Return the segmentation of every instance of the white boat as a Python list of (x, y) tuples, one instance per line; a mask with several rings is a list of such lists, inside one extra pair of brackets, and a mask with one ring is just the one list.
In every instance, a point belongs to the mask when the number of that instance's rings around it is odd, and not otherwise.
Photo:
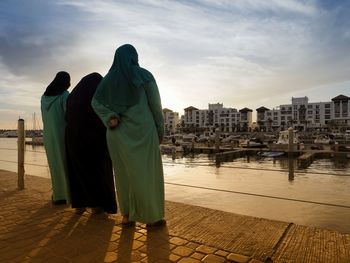
[(161, 152), (164, 153), (171, 153), (182, 152), (184, 151), (182, 146), (169, 145), (161, 144), (160, 147)]
[[(280, 131), (279, 133), (279, 137), (277, 141), (277, 144), (289, 144), (289, 131), (287, 130), (283, 131)], [(293, 133), (293, 144), (296, 144), (300, 142), (298, 136), (297, 131), (294, 130)]]
[(282, 156), (286, 153), (278, 151), (277, 151), (274, 151), (270, 152), (262, 152), (260, 155), (260, 156), (265, 157), (277, 157)]
[(171, 137), (171, 141), (173, 145), (180, 146), (184, 143), (183, 139), (183, 135), (181, 134), (173, 134)]
[(238, 135), (230, 135), (226, 137), (221, 140), (222, 143), (228, 143), (233, 141), (241, 139), (240, 138), (240, 136)]
[(239, 145), (244, 148), (260, 148), (264, 147), (262, 148), (268, 147), (259, 139), (241, 139), (243, 140), (239, 140)]
[(344, 136), (346, 140), (350, 140), (350, 130), (346, 130)]
[(328, 135), (322, 134), (323, 135), (318, 135), (314, 141), (315, 144), (330, 144), (332, 141)]
[(198, 137), (194, 134), (190, 133), (191, 134), (183, 134), (182, 136), (182, 140), (185, 142), (192, 142), (194, 139), (194, 142), (197, 138)]

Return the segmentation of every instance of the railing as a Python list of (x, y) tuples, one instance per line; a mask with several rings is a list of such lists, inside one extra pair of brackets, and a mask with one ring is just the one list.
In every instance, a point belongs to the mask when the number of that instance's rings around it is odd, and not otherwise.
[[(24, 155), (25, 151), (45, 154), (45, 151), (37, 151), (25, 150), (25, 141), (24, 120), (19, 118), (18, 123), (18, 136), (17, 149), (9, 148), (0, 148), (0, 150), (10, 150), (18, 152), (17, 156), (18, 158), (17, 162), (9, 160), (0, 160), (0, 161), (12, 163), (17, 163), (18, 178), (17, 182), (18, 190), (23, 190), (25, 187), (24, 174), (25, 172), (24, 165), (31, 165), (44, 167), (48, 167), (48, 165), (44, 165), (29, 163), (24, 163)], [(269, 195), (265, 195), (253, 193), (230, 190), (225, 189), (221, 189), (206, 187), (195, 185), (182, 184), (170, 182), (165, 182), (165, 184), (177, 186), (182, 187), (186, 187), (222, 192), (233, 193), (237, 194), (254, 196), (259, 197), (276, 199), (290, 201), (307, 203), (330, 206), (337, 207), (346, 208), (350, 208), (350, 206), (345, 205), (341, 204), (336, 204), (320, 202), (309, 200), (282, 197)], [(292, 173), (296, 172), (299, 174), (310, 174), (310, 172), (306, 172), (301, 170), (294, 171), (294, 165), (289, 165), (289, 169), (269, 169), (265, 168), (243, 167), (228, 165), (220, 166), (224, 168), (237, 169), (246, 169), (259, 171), (280, 172), (291, 173), (291, 166), (292, 168)], [(216, 166), (215, 162), (185, 162), (187, 163), (169, 162), (165, 161), (164, 164), (179, 165), (211, 166)], [(328, 173), (316, 172), (311, 172), (311, 174), (325, 175), (342, 176), (350, 176), (347, 174)]]
[(25, 186), (24, 173), (25, 175), (25, 165), (38, 166), (43, 167), (47, 167), (48, 169), (48, 165), (44, 165), (32, 163), (26, 163), (25, 160), (24, 155), (25, 157), (25, 152), (33, 152), (37, 153), (46, 154), (45, 151), (33, 151), (25, 149), (25, 132), (24, 127), (25, 127), (23, 119), (19, 119), (18, 122), (17, 139), (18, 137), (17, 144), (17, 149), (15, 148), (0, 148), (0, 150), (15, 151), (17, 151), (17, 161), (8, 160), (4, 160), (0, 159), (1, 162), (4, 162), (17, 164), (17, 186), (18, 190), (24, 190)]

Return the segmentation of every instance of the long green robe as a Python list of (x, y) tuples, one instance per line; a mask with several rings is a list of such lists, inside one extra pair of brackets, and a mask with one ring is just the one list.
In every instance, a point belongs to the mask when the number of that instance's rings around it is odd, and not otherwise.
[(63, 93), (57, 96), (47, 96), (43, 95), (41, 98), (41, 110), (44, 129), (43, 128), (44, 136), (44, 144), (51, 175), (53, 195), (53, 201), (62, 200), (70, 201), (67, 180), (67, 169), (66, 158), (65, 139), (64, 139), (66, 123), (65, 119), (66, 103), (69, 92), (65, 90)]
[[(141, 90), (139, 100), (137, 104), (129, 108), (124, 112), (118, 115), (120, 122), (116, 129), (112, 130), (108, 128), (106, 133), (108, 147), (114, 168), (118, 202), (122, 215), (129, 215), (129, 220), (145, 223), (152, 223), (164, 218), (164, 182), (162, 162), (159, 146), (159, 137), (163, 137), (164, 127), (164, 123), (160, 98), (158, 89), (155, 81), (151, 81)], [(102, 104), (94, 98), (92, 101), (92, 106), (97, 114), (106, 126), (109, 118), (117, 114)]]

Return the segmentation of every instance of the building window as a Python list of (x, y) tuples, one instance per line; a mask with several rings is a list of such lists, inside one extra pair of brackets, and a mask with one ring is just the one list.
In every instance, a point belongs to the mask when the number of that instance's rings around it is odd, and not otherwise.
[(313, 105), (307, 105), (309, 106), (306, 108), (311, 109), (313, 108)]
[(325, 108), (327, 109), (330, 108), (330, 104), (325, 104)]

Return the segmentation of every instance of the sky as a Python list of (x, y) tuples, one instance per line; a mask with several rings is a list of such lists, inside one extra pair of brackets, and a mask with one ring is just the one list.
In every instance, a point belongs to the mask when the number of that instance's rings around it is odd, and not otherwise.
[(25, 118), (28, 130), (33, 126), (33, 112), (40, 119), (40, 97), (57, 72), (63, 70), (70, 73), (72, 79), (70, 92), (82, 77), (92, 72), (98, 72), (104, 76), (110, 68), (116, 48), (126, 43), (134, 45), (138, 52), (140, 65), (153, 73), (158, 84), (163, 106), (183, 114), (183, 109), (190, 106), (205, 110), (209, 103), (223, 103), (225, 107), (240, 109), (247, 107), (254, 111), (262, 106), (272, 109), (282, 104), (290, 104), (292, 97), (308, 96), (310, 102), (325, 102), (340, 94), (350, 96), (350, 1), (332, 0), (182, 0), (175, 1), (157, 0), (119, 1), (115, 0), (0, 0), (0, 129), (16, 129), (18, 117)]

